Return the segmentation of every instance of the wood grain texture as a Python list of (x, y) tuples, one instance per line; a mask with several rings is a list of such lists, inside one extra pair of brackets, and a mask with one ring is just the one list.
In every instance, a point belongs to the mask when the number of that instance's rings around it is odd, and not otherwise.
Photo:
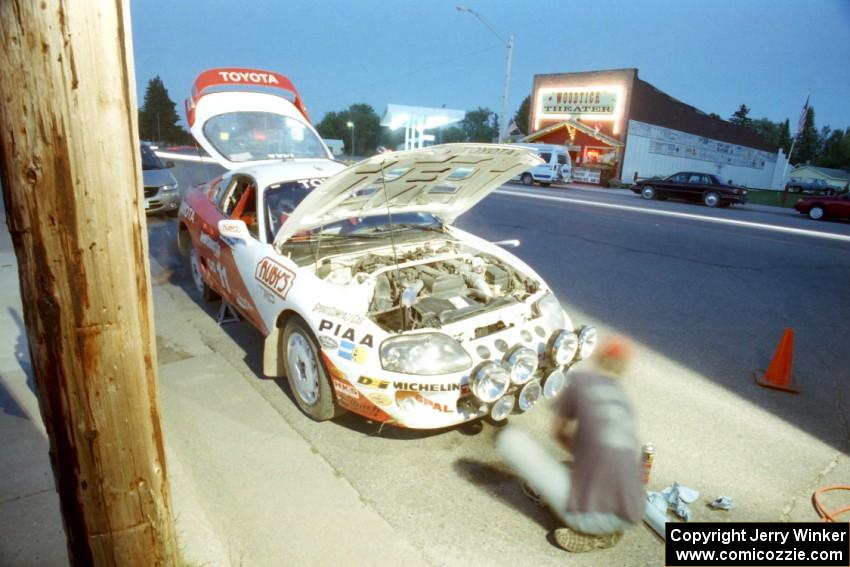
[(141, 176), (129, 7), (125, 1), (72, 2), (11, 0), (0, 2), (0, 157), (7, 218), (18, 262), (25, 321), (39, 400), (50, 443), (50, 453), (73, 565), (161, 565), (177, 562), (174, 530), (170, 512), (166, 465), (157, 402), (156, 362), (144, 210), (140, 207)]

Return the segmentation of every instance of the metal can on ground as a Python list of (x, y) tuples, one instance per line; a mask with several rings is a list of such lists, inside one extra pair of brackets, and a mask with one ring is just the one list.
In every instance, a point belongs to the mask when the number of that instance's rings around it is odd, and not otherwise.
[(655, 456), (656, 451), (652, 443), (647, 443), (643, 445), (641, 454), (642, 472), (642, 481), (644, 486), (648, 485), (652, 466)]

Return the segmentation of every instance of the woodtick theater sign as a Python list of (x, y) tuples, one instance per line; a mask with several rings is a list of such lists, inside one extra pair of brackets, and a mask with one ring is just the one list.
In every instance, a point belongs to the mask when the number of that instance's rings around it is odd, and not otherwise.
[(590, 115), (594, 114), (601, 115), (609, 115), (614, 113), (617, 100), (617, 93), (612, 91), (598, 90), (560, 90), (541, 94), (540, 109), (544, 114), (566, 114), (575, 115), (579, 114)]

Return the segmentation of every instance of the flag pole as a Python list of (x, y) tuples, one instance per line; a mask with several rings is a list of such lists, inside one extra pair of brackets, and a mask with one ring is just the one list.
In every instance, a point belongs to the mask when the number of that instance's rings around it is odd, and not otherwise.
[(792, 142), (783, 171), (782, 179), (783, 185), (783, 192), (782, 203), (785, 203), (787, 195), (787, 186), (786, 177), (789, 164), (797, 141), (805, 126), (808, 110), (810, 98), (810, 92), (809, 92), (800, 115), (797, 132)]

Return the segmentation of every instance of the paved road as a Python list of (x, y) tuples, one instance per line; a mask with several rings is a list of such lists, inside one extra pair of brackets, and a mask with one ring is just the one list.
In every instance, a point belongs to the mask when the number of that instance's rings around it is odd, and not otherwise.
[[(550, 283), (575, 321), (595, 324), (605, 333), (625, 333), (638, 341), (640, 357), (626, 383), (641, 419), (641, 436), (659, 449), (651, 487), (660, 489), (674, 481), (699, 489), (704, 497), (694, 507), (696, 520), (815, 520), (809, 501), (813, 488), (850, 479), (850, 349), (845, 348), (850, 331), (850, 223), (813, 223), (792, 212), (752, 207), (712, 210), (690, 204), (647, 202), (623, 191), (531, 190), (507, 186), (460, 219), (459, 225), (491, 239), (520, 238), (524, 244), (516, 251)], [(553, 521), (545, 512), (526, 501), (492, 449), (499, 427), (485, 422), (449, 431), (420, 433), (377, 428), (351, 415), (319, 425), (302, 416), (280, 384), (260, 378), (260, 340), (244, 322), (219, 328), (210, 325), (197, 329), (206, 343), (232, 360), (246, 380), (393, 526), (421, 548), (435, 565), (559, 565), (565, 557), (545, 539)], [(767, 365), (785, 326), (796, 329), (794, 372), (803, 393), (796, 397), (756, 387), (751, 372)], [(150, 220), (151, 256), (175, 276), (163, 285), (177, 298), (190, 289), (185, 261), (174, 254), (173, 220)], [(657, 564), (661, 545), (644, 527), (629, 534), (616, 549), (606, 553), (606, 562), (627, 565)], [(548, 429), (548, 408), (542, 407), (511, 420), (543, 436)], [(702, 503), (720, 495), (734, 496), (739, 506), (730, 513), (710, 512)], [(576, 565), (598, 564), (600, 556), (571, 556)], [(186, 309), (213, 311), (210, 306), (187, 304)]]

